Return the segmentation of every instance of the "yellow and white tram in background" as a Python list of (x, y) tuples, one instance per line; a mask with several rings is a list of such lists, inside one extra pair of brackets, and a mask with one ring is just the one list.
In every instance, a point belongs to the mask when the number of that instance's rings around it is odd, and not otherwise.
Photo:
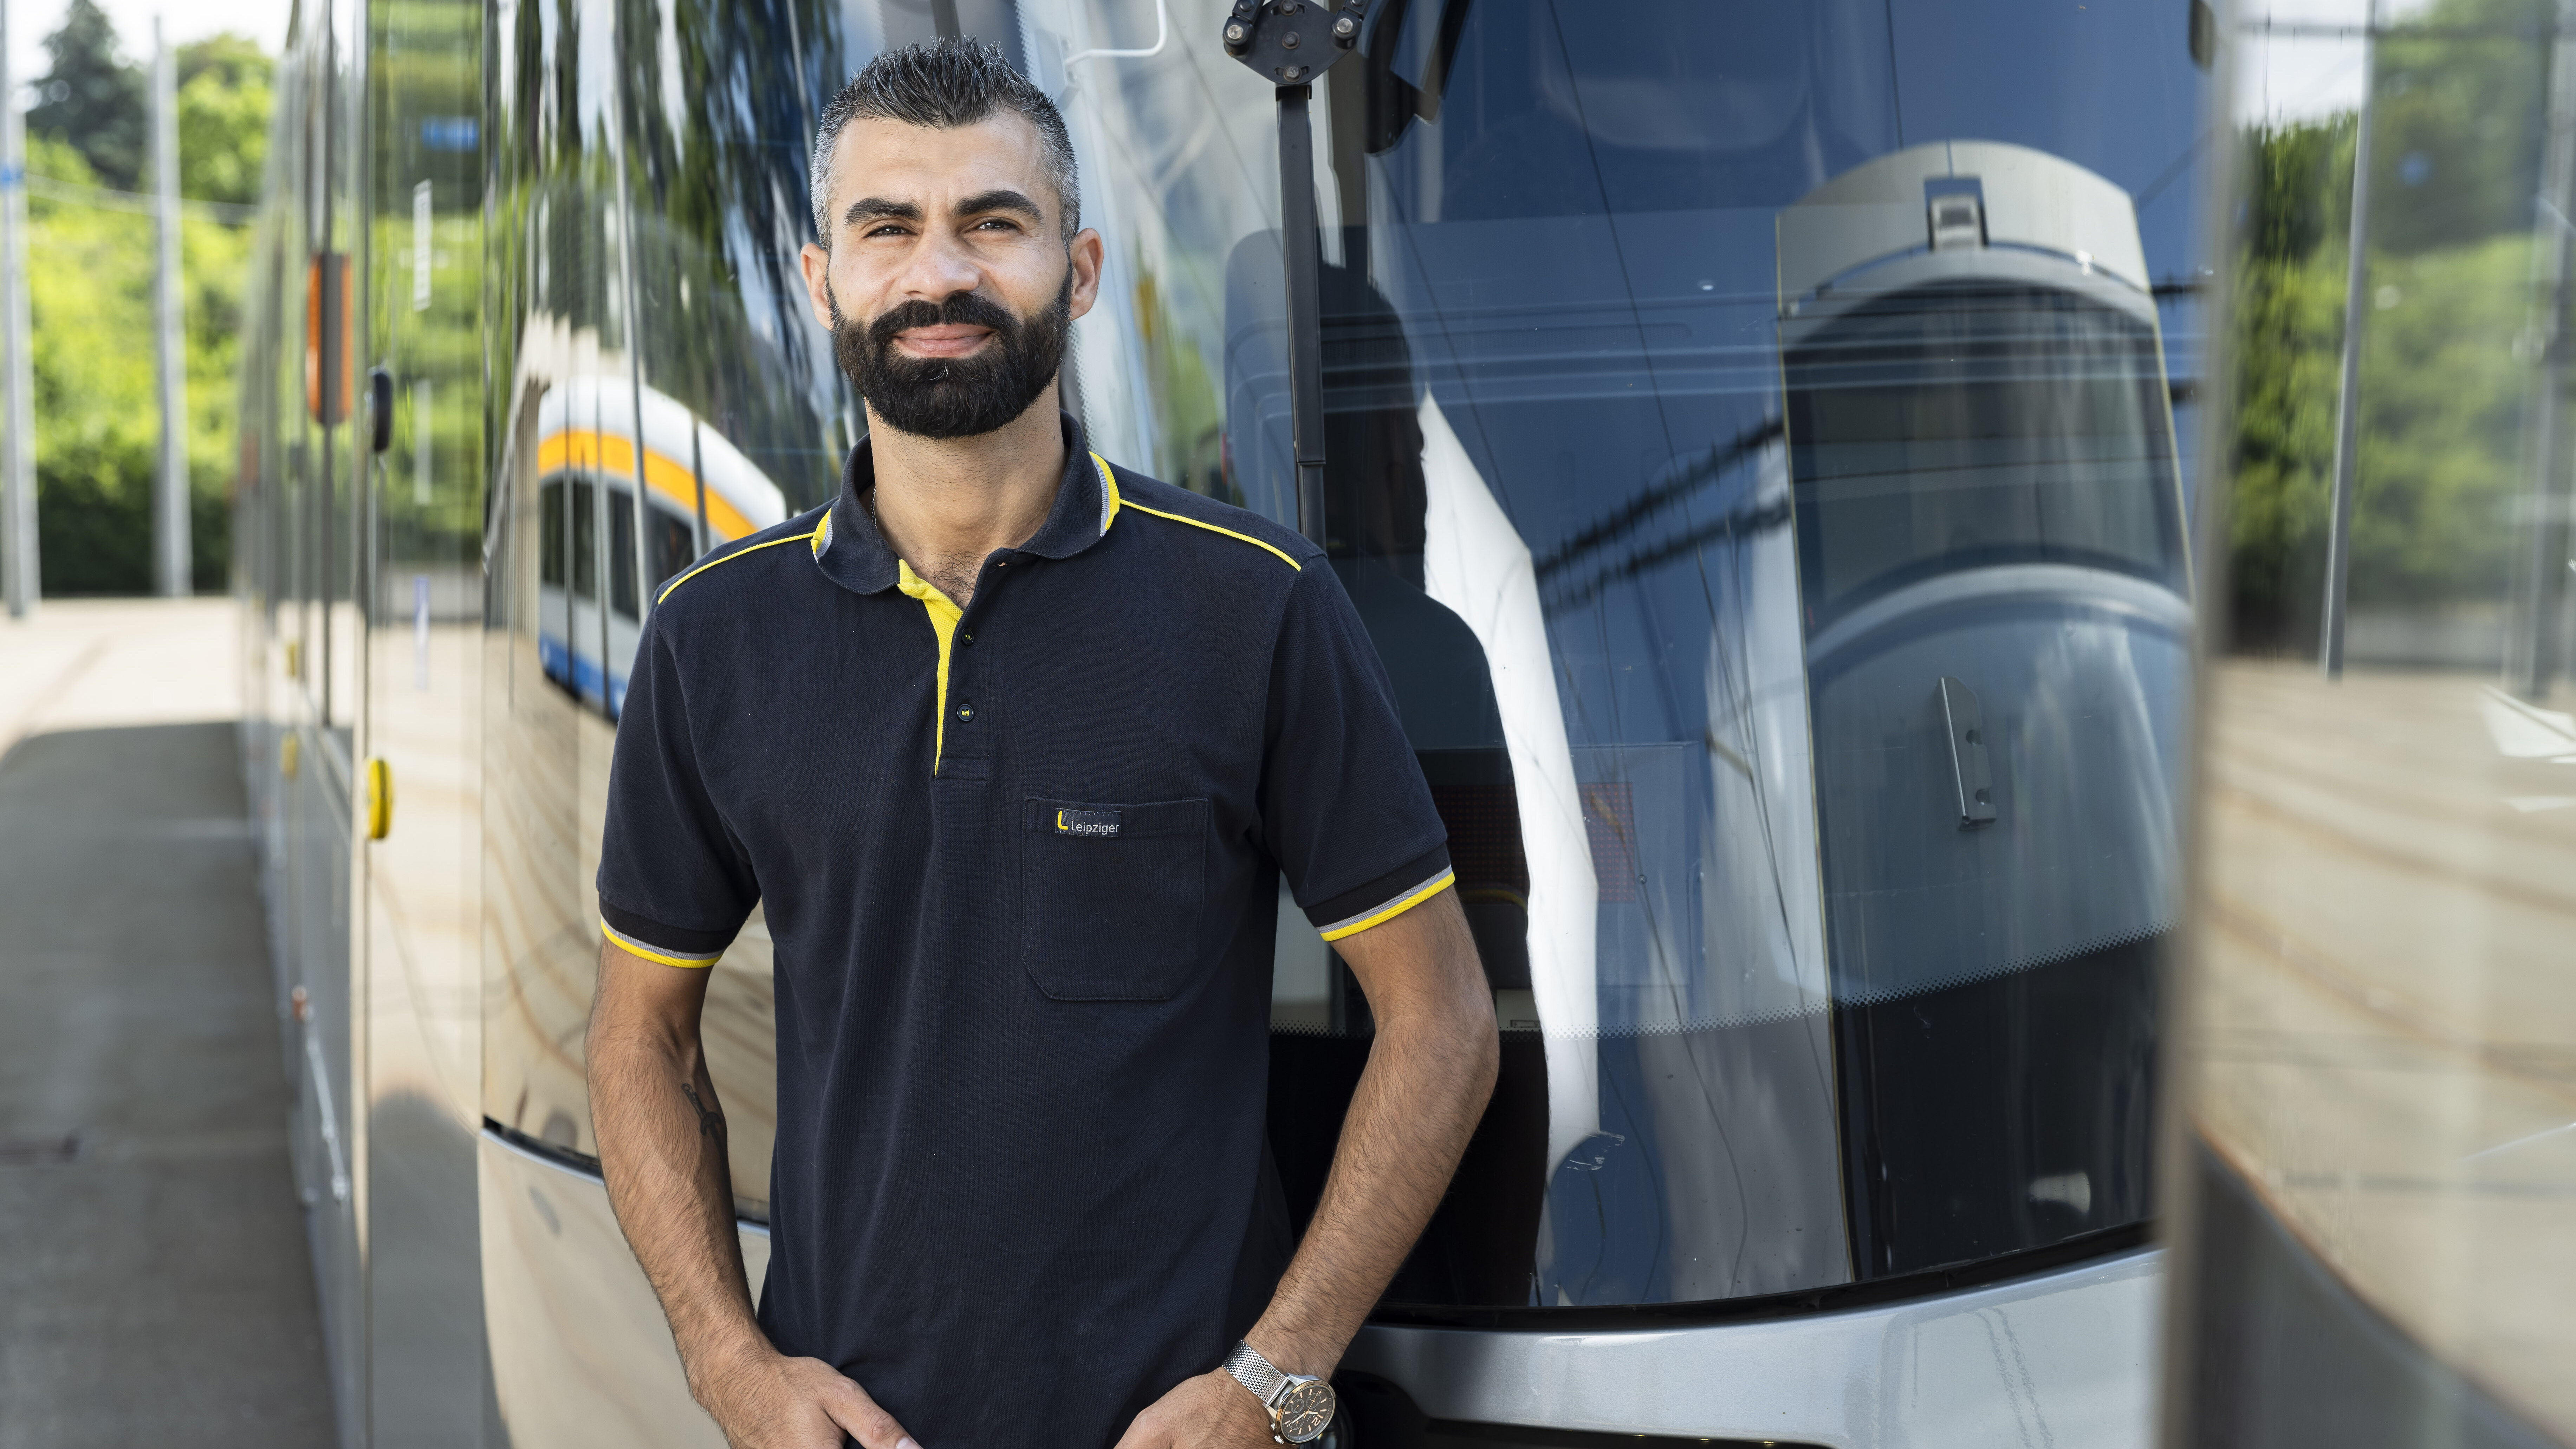
[[(1504, 1080), (1449, 1199), (1344, 1364), (1344, 1446), (2143, 1445), (2153, 1433), (2159, 973), (2178, 907), (2195, 587), (2190, 550), (2212, 93), (2183, 3), (1380, 0), (1316, 103), (1329, 470), (1319, 533), (1374, 635), (1440, 810), (1505, 1032)], [(282, 77), (246, 336), (236, 567), (250, 671), (244, 755), (261, 824), (297, 1149), (345, 1444), (712, 1446), (600, 1185), (580, 1054), (598, 941), (592, 884), (613, 734), (637, 637), (661, 585), (704, 552), (829, 498), (860, 416), (803, 299), (806, 148), (821, 101), (881, 48), (956, 33), (994, 43), (1064, 107), (1082, 164), (1081, 214), (1108, 239), (1102, 307), (1076, 327), (1064, 395), (1108, 457), (1293, 524), (1271, 99), (1215, 46), (1216, 0), (299, 0)], [(1366, 1004), (1327, 946), (1283, 909), (1274, 988), (1272, 1149), (1293, 1215), (1308, 1214), (1371, 1032)], [(747, 1263), (763, 1271), (773, 1101), (770, 942), (758, 914), (714, 971), (707, 1019)]]
[[(546, 676), (614, 719), (621, 709), (643, 618), (643, 582), (669, 580), (710, 549), (786, 520), (785, 495), (719, 433), (711, 432), (680, 403), (623, 377), (573, 377), (548, 389), (539, 402), (535, 467), (538, 652)], [(645, 503), (638, 519), (638, 480)]]

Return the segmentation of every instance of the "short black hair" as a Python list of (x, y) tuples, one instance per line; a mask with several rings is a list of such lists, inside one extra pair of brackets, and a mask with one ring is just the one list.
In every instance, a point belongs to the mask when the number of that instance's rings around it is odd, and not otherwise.
[(1078, 178), (1074, 154), (1062, 115), (1045, 93), (1007, 63), (998, 47), (950, 36), (934, 43), (905, 46), (879, 54), (833, 97), (823, 110), (813, 152), (809, 195), (819, 242), (828, 250), (832, 240), (829, 206), (829, 173), (839, 134), (852, 119), (889, 119), (924, 127), (953, 128), (974, 125), (1003, 110), (1022, 116), (1039, 132), (1047, 178), (1059, 197), (1063, 236), (1069, 241), (1079, 230)]

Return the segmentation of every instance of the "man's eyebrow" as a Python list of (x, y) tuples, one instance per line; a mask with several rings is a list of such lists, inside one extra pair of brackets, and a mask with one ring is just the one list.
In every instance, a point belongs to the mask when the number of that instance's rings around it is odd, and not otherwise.
[(857, 199), (844, 212), (844, 224), (854, 224), (871, 219), (886, 219), (920, 221), (922, 214), (921, 209), (914, 203), (870, 196)]
[(1044, 213), (1037, 203), (1025, 194), (1013, 189), (1002, 188), (985, 191), (964, 198), (955, 209), (962, 215), (973, 215), (999, 211), (1020, 213), (1035, 221), (1044, 221)]

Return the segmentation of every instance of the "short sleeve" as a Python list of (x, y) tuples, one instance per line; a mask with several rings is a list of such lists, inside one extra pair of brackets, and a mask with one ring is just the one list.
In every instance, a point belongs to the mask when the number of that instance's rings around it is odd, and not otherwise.
[(1262, 808), (1264, 840), (1297, 903), (1328, 941), (1358, 933), (1430, 899), (1452, 884), (1446, 832), (1401, 723), (1384, 667), (1349, 597), (1328, 564), (1316, 558), (1303, 567), (1284, 612), (1272, 659)]
[(677, 966), (708, 966), (723, 954), (759, 897), (751, 865), (707, 790), (686, 705), (685, 681), (656, 613), (643, 632), (615, 738), (597, 887), (604, 933), (631, 954)]

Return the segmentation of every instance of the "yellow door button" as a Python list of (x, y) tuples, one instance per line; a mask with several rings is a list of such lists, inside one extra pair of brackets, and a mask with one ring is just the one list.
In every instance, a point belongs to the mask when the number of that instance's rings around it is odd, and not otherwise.
[(393, 785), (389, 763), (381, 757), (370, 757), (365, 764), (365, 806), (368, 839), (381, 840), (388, 836), (393, 810)]

